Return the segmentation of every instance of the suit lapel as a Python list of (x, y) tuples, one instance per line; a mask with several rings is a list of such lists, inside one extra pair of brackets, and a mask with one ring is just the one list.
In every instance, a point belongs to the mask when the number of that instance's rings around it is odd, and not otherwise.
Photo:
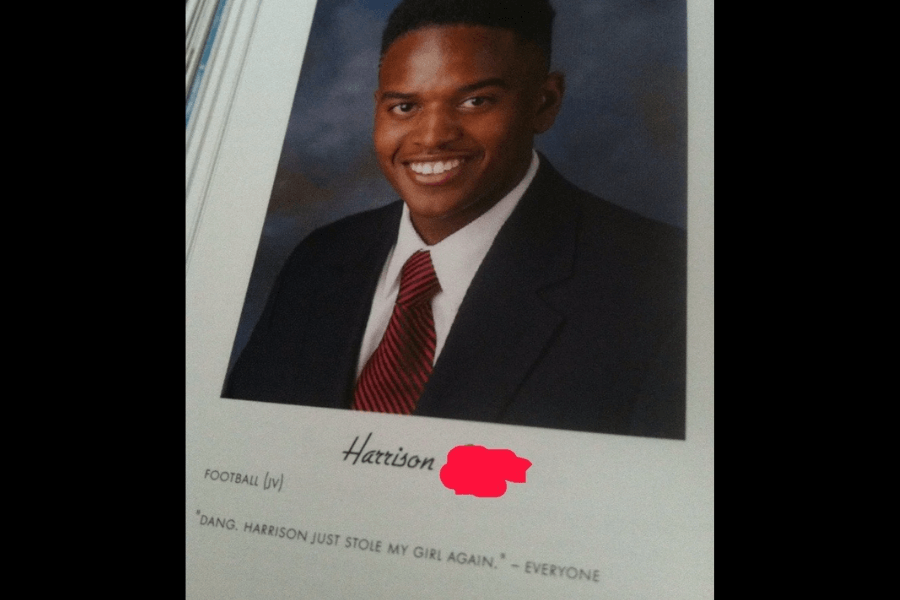
[(325, 272), (322, 277), (321, 300), (315, 304), (320, 310), (314, 315), (309, 315), (313, 324), (310, 330), (315, 338), (310, 346), (317, 348), (317, 356), (311, 358), (316, 364), (300, 368), (316, 375), (314, 380), (330, 387), (323, 391), (320, 397), (330, 399), (328, 406), (336, 408), (349, 408), (354, 384), (359, 353), (378, 279), (388, 254), (395, 241), (403, 203), (398, 202), (384, 208), (374, 224), (374, 231), (360, 232), (354, 239), (371, 241), (361, 245), (345, 247), (324, 266)]
[(496, 421), (513, 398), (519, 386), (564, 321), (564, 316), (541, 298), (541, 291), (568, 278), (572, 273), (580, 211), (562, 190), (561, 178), (542, 157), (542, 165), (533, 182), (499, 233), (467, 292), (416, 411), (418, 415)]

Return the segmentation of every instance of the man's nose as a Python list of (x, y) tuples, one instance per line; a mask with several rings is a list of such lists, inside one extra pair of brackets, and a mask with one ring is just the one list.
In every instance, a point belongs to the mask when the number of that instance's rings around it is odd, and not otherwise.
[(455, 113), (451, 109), (435, 107), (424, 111), (419, 120), (417, 131), (416, 142), (425, 148), (438, 148), (461, 137), (461, 129)]

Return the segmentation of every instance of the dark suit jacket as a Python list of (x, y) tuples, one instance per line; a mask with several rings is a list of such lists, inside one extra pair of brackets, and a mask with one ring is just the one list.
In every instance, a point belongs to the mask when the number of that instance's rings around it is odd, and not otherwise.
[[(608, 203), (569, 184), (542, 157), (541, 166), (529, 189), (500, 231), (471, 284), (416, 409), (418, 415), (599, 432), (684, 439), (685, 426), (686, 251), (684, 233)], [(350, 408), (359, 351), (377, 281), (397, 233), (402, 206), (399, 201), (383, 208), (355, 215), (313, 232), (290, 256), (272, 291), (265, 310), (225, 387), (223, 397), (337, 408)]]

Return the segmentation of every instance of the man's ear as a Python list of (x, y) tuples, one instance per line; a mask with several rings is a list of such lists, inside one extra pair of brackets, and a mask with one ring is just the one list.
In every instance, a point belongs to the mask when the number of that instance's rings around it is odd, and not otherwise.
[(540, 90), (540, 103), (535, 118), (535, 124), (534, 129), (535, 133), (543, 133), (548, 130), (553, 124), (561, 106), (565, 90), (565, 79), (563, 73), (554, 71), (548, 74)]

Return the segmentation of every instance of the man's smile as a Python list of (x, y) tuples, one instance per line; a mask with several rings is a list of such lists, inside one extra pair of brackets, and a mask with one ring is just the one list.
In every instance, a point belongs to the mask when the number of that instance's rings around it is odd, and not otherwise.
[(427, 160), (415, 159), (403, 161), (404, 165), (408, 171), (410, 178), (415, 182), (426, 185), (440, 185), (448, 182), (457, 177), (463, 170), (461, 167), (467, 163), (470, 159), (466, 157), (454, 157), (440, 160)]
[(441, 174), (457, 167), (463, 162), (459, 158), (442, 162), (441, 161), (431, 162), (413, 162), (408, 165), (415, 173), (428, 175), (433, 174)]

